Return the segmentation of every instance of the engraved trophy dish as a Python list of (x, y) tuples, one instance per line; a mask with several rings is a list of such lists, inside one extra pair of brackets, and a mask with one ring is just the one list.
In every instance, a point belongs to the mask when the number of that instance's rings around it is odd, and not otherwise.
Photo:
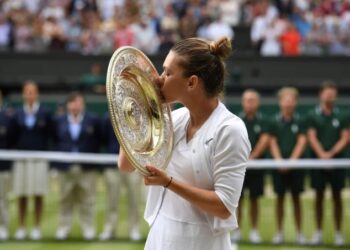
[(170, 106), (163, 102), (156, 82), (159, 76), (156, 69), (144, 53), (134, 47), (124, 46), (115, 51), (110, 60), (108, 68), (106, 86), (108, 104), (111, 122), (116, 136), (128, 159), (131, 163), (142, 175), (146, 176), (150, 174), (144, 166), (151, 165), (159, 168), (166, 169), (171, 156), (173, 145), (173, 131)]

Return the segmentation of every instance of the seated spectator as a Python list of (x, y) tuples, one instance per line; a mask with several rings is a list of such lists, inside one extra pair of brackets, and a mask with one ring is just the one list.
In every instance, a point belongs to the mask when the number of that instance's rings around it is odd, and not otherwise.
[(32, 50), (32, 29), (29, 24), (29, 16), (25, 13), (27, 12), (23, 12), (22, 15), (18, 15), (15, 21), (14, 40), (15, 38), (15, 50), (19, 52), (28, 52)]
[(290, 17), (290, 19), (293, 23), (300, 34), (303, 38), (307, 36), (310, 31), (311, 27), (310, 21), (309, 20), (308, 21), (306, 16), (307, 12), (297, 8), (296, 7), (294, 12)]
[(80, 42), (80, 38), (82, 33), (82, 28), (78, 18), (73, 16), (71, 16), (66, 19), (63, 26), (65, 36), (67, 40), (66, 45), (66, 50), (69, 52), (77, 52), (81, 51), (82, 47)]
[(209, 40), (214, 41), (219, 39), (222, 37), (228, 37), (232, 39), (233, 39), (234, 35), (233, 28), (232, 30), (231, 26), (223, 21), (221, 13), (217, 16), (215, 16), (213, 17), (213, 21), (209, 24), (207, 32), (208, 37), (206, 38)]
[(254, 17), (251, 28), (251, 34), (250, 32), (251, 39), (253, 46), (258, 53), (260, 52), (262, 44), (265, 38), (265, 37), (264, 33), (267, 28), (275, 19), (278, 15), (278, 11), (276, 7), (272, 6), (268, 0), (260, 0), (262, 1), (257, 1), (253, 3), (252, 8), (252, 15), (254, 15)]
[(222, 15), (222, 21), (226, 23), (232, 27), (233, 27), (239, 24), (241, 16), (241, 13), (240, 8), (243, 1), (241, 0), (221, 0), (220, 2), (219, 0), (219, 5)]
[(116, 30), (114, 36), (114, 45), (115, 49), (119, 48), (123, 46), (132, 46), (134, 43), (135, 39), (135, 35), (133, 31), (127, 21), (124, 19), (125, 20), (120, 20), (116, 25)]
[(37, 15), (33, 17), (32, 30), (32, 51), (37, 52), (42, 52), (47, 50), (47, 43), (43, 35), (43, 27), (44, 21), (42, 17)]
[(280, 42), (281, 40), (282, 55), (287, 56), (298, 56), (300, 53), (301, 34), (299, 33), (293, 23), (289, 22), (286, 31), (281, 35)]
[(150, 22), (147, 17), (142, 17), (141, 20), (131, 26), (132, 29), (134, 34), (134, 42), (133, 46), (141, 50), (145, 53), (149, 55), (153, 55), (157, 53), (160, 43), (160, 41), (155, 29), (154, 28)]
[(195, 37), (196, 35), (196, 31), (198, 27), (198, 21), (194, 14), (194, 9), (192, 8), (188, 8), (186, 11), (184, 16), (180, 19), (179, 28), (179, 33), (181, 37), (182, 38), (186, 38)]
[(208, 16), (204, 17), (202, 21), (200, 23), (197, 30), (196, 36), (203, 38), (207, 38), (208, 36), (208, 29), (209, 25), (211, 22), (210, 17), (206, 17)]
[(106, 35), (101, 28), (101, 21), (97, 14), (96, 13), (92, 11), (87, 11), (89, 12), (85, 12), (85, 28), (81, 33), (81, 37), (80, 37), (82, 52), (84, 54), (100, 54), (105, 51), (105, 46), (109, 44), (111, 46), (108, 47), (112, 47), (110, 42), (107, 41), (111, 39), (106, 39)]
[(59, 3), (63, 1), (54, 0), (50, 0), (52, 1), (48, 1), (47, 5), (42, 9), (41, 13), (42, 15), (45, 19), (52, 18), (56, 20), (60, 21), (65, 18), (65, 13), (64, 6)]
[(161, 30), (167, 32), (169, 31), (177, 33), (178, 31), (179, 24), (179, 20), (175, 13), (173, 8), (171, 4), (168, 4), (165, 8), (165, 13), (161, 20), (160, 24), (161, 26)]
[(10, 42), (10, 38), (11, 26), (7, 19), (6, 15), (2, 13), (0, 13), (0, 52), (8, 49)]
[(324, 53), (323, 44), (326, 39), (325, 32), (321, 25), (320, 24), (315, 22), (315, 24), (314, 22), (310, 31), (305, 38), (302, 43), (302, 50), (303, 54), (308, 55), (321, 55)]
[(281, 35), (284, 31), (286, 27), (286, 21), (284, 18), (280, 18), (273, 21), (266, 29), (263, 35), (263, 40), (261, 49), (260, 54), (263, 56), (280, 56), (281, 54), (280, 37)]
[(56, 18), (52, 16), (48, 16), (45, 20), (43, 24), (43, 36), (48, 46), (49, 51), (50, 50), (63, 50), (65, 47), (65, 37), (63, 28)]

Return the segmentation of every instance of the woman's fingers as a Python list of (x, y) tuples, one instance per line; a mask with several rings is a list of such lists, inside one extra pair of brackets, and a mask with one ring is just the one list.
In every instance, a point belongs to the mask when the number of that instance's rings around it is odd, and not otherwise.
[(153, 166), (146, 166), (146, 168), (149, 172), (151, 177), (152, 176), (159, 176), (164, 175), (164, 172), (158, 168), (157, 168)]
[(165, 172), (162, 170), (153, 166), (146, 166), (146, 169), (149, 171), (150, 175), (144, 177), (144, 184), (147, 185), (163, 185), (164, 187), (164, 184), (167, 180), (167, 176)]

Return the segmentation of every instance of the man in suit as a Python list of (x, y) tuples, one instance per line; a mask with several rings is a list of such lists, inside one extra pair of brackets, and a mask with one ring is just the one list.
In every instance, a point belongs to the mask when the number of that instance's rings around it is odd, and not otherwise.
[[(31, 232), (30, 237), (33, 240), (38, 240), (42, 237), (40, 227), (44, 204), (43, 197), (47, 192), (48, 188), (48, 161), (27, 159), (14, 162), (13, 185), (13, 193), (19, 197), (18, 204), (18, 209), (19, 227), (15, 235), (16, 240), (22, 240), (26, 238), (26, 230), (25, 226), (27, 216), (28, 198), (34, 195), (34, 205), (35, 225)], [(47, 109), (40, 104), (39, 99), (39, 90), (37, 84), (33, 81), (26, 81), (24, 84), (22, 94), (24, 102), (22, 107), (18, 108), (16, 111), (13, 125), (16, 132), (13, 139), (16, 143), (15, 148), (21, 150), (37, 150), (44, 151), (48, 149), (48, 144), (50, 136), (50, 131), (52, 127), (51, 116)]]
[[(59, 222), (56, 234), (57, 240), (63, 240), (67, 238), (71, 228), (73, 212), (75, 207), (79, 207), (80, 222), (84, 240), (91, 240), (95, 237), (94, 216), (94, 207), (96, 199), (96, 185), (97, 173), (95, 164), (69, 163), (56, 163), (56, 166), (60, 172), (60, 199)], [(100, 123), (98, 117), (91, 113), (85, 112), (85, 103), (84, 98), (79, 92), (73, 92), (68, 96), (66, 105), (67, 113), (55, 119), (55, 127), (54, 131), (55, 147), (57, 151), (72, 152), (78, 152), (95, 153), (99, 152), (100, 140)]]
[[(120, 197), (120, 192), (123, 184), (127, 190), (128, 206), (129, 228), (129, 238), (133, 241), (139, 241), (141, 238), (139, 226), (139, 213), (138, 206), (139, 202), (138, 191), (140, 187), (138, 173), (133, 173), (132, 175), (118, 171), (116, 165), (109, 165), (104, 167), (103, 173), (106, 185), (107, 195), (106, 218), (103, 232), (100, 235), (100, 240), (104, 241), (109, 240), (115, 236), (116, 224), (118, 216), (118, 200)], [(107, 153), (117, 154), (119, 151), (119, 144), (115, 136), (108, 113), (106, 113), (102, 120), (102, 129), (103, 141), (106, 147)]]
[[(8, 217), (9, 219), (8, 210), (8, 204), (7, 197), (9, 189), (11, 166), (11, 162), (9, 161), (1, 160), (0, 163), (0, 241), (8, 240)], [(2, 93), (0, 90), (0, 149), (2, 150), (7, 149), (11, 146), (10, 143), (11, 134), (13, 126), (11, 126), (11, 116), (9, 110), (5, 109), (2, 104), (3, 104), (2, 99)]]

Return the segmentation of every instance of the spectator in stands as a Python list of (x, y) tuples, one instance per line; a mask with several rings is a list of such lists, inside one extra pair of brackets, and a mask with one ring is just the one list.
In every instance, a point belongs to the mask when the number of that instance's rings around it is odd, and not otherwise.
[[(256, 159), (263, 158), (265, 151), (269, 145), (269, 134), (267, 121), (259, 111), (260, 99), (258, 92), (252, 89), (247, 89), (242, 96), (242, 105), (243, 111), (240, 116), (245, 123), (247, 129), (250, 142), (252, 146), (252, 150), (249, 159)], [(251, 229), (249, 235), (249, 240), (255, 244), (261, 242), (261, 238), (257, 228), (259, 209), (258, 199), (263, 194), (264, 184), (264, 170), (251, 170), (247, 169), (238, 210), (238, 220), (241, 225), (242, 223), (242, 212), (245, 194), (245, 190), (249, 190), (250, 211)], [(241, 238), (241, 233), (239, 229), (233, 232), (231, 238), (233, 242), (239, 241)]]
[(124, 20), (117, 21), (115, 34), (114, 35), (114, 45), (115, 49), (119, 48), (123, 46), (131, 46), (134, 44), (135, 40), (135, 35), (133, 31), (127, 21), (128, 20), (122, 19)]
[[(348, 129), (340, 111), (335, 105), (337, 96), (337, 88), (335, 84), (329, 80), (321, 84), (319, 95), (320, 103), (309, 115), (308, 119), (309, 127), (307, 133), (308, 139), (315, 158), (328, 160), (334, 158), (339, 158), (343, 157), (343, 152), (348, 142)], [(326, 185), (330, 184), (332, 190), (333, 202), (333, 211), (335, 223), (335, 245), (339, 246), (345, 243), (344, 239), (341, 233), (341, 228), (343, 209), (341, 195), (341, 191), (345, 184), (345, 169), (318, 169), (311, 172), (311, 184), (316, 193), (315, 209), (316, 221), (316, 230), (310, 243), (317, 245), (323, 242), (322, 226), (323, 218), (323, 202)]]
[(280, 39), (282, 51), (282, 55), (285, 56), (296, 56), (300, 55), (300, 49), (301, 41), (302, 39), (300, 34), (296, 28), (293, 23), (289, 22), (286, 29), (281, 35)]
[(266, 27), (266, 29), (263, 34), (263, 40), (261, 48), (260, 53), (263, 56), (280, 56), (281, 54), (281, 49), (280, 42), (279, 40), (281, 35), (284, 31), (285, 29), (286, 23), (285, 19), (280, 18), (282, 19), (277, 19), (275, 20)]
[(149, 17), (143, 16), (145, 17), (141, 17), (139, 21), (131, 25), (131, 29), (133, 30), (134, 36), (133, 46), (141, 50), (146, 54), (148, 55), (152, 55), (157, 54), (160, 43), (160, 41), (155, 29), (148, 18)]
[(324, 45), (327, 44), (329, 39), (327, 34), (324, 28), (323, 23), (314, 22), (312, 25), (311, 30), (303, 40), (302, 45), (302, 50), (303, 54), (308, 55), (314, 55), (318, 56), (324, 54)]
[(179, 38), (178, 32), (179, 22), (178, 17), (177, 17), (171, 4), (167, 4), (165, 8), (165, 12), (164, 15), (160, 21), (160, 35), (159, 33), (160, 39), (159, 54), (167, 54), (172, 47)]
[(328, 53), (331, 55), (337, 55), (339, 56), (350, 55), (350, 47), (348, 47), (348, 43), (350, 40), (349, 35), (349, 31), (345, 32), (342, 31), (338, 23), (333, 23), (331, 30), (329, 32), (330, 41), (329, 42)]
[(112, 50), (112, 37), (101, 29), (102, 28), (101, 21), (97, 13), (91, 11), (86, 13), (85, 14), (85, 28), (82, 30), (80, 39), (82, 52), (84, 54), (100, 54), (108, 51), (108, 52)]
[(222, 14), (222, 20), (233, 28), (235, 26), (239, 25), (239, 23), (241, 19), (241, 6), (242, 2), (245, 2), (242, 0), (222, 0), (217, 2), (219, 2), (219, 4), (220, 10)]
[[(294, 6), (298, 4), (297, 2), (305, 2), (305, 0), (275, 0), (275, 4), (278, 10), (281, 15), (286, 15), (288, 16), (292, 14)], [(306, 0), (307, 1), (309, 0)]]
[(234, 37), (234, 32), (231, 26), (223, 21), (221, 12), (219, 12), (215, 15), (217, 16), (212, 16), (212, 21), (208, 26), (207, 31), (207, 35), (206, 39), (213, 41), (220, 39), (222, 37), (228, 37), (231, 39), (235, 38)]
[[(84, 240), (91, 240), (95, 238), (94, 215), (94, 206), (96, 202), (96, 189), (97, 169), (95, 164), (81, 163), (54, 163), (59, 170), (60, 182), (60, 197), (59, 218), (58, 227), (56, 233), (56, 239), (61, 240), (66, 240), (71, 229), (72, 219), (73, 213), (75, 208), (79, 207), (80, 223)], [(84, 98), (80, 93), (74, 92), (68, 96), (66, 106), (67, 113), (62, 116), (56, 118), (54, 125), (55, 127), (54, 131), (55, 147), (56, 151), (73, 152), (84, 152), (95, 153), (99, 152), (100, 142), (100, 121), (95, 115), (85, 111), (85, 103)]]
[(58, 21), (59, 22), (65, 18), (65, 5), (61, 3), (65, 1), (53, 0), (52, 0), (47, 2), (41, 11), (41, 15), (45, 18), (43, 19), (47, 19), (51, 18)]
[[(43, 199), (48, 190), (48, 164), (46, 161), (37, 159), (36, 160), (28, 159), (26, 160), (19, 160), (14, 162), (13, 183), (13, 192), (18, 198), (18, 211), (19, 227), (15, 235), (16, 240), (24, 240), (26, 237), (26, 224), (28, 205), (28, 201), (31, 196), (34, 196), (34, 216), (35, 214), (34, 226), (29, 237), (33, 240), (37, 240), (41, 239), (41, 232), (40, 228), (43, 211), (44, 201)], [(33, 81), (26, 81), (23, 86), (23, 107), (18, 108), (15, 114), (14, 121), (14, 128), (16, 132), (15, 137), (15, 148), (21, 150), (37, 150), (44, 151), (48, 149), (49, 140), (52, 126), (51, 116), (47, 109), (39, 102), (39, 92), (38, 85)]]
[(20, 52), (30, 52), (32, 49), (32, 28), (30, 25), (29, 20), (29, 16), (27, 12), (23, 10), (20, 15), (17, 15), (15, 19), (15, 26), (14, 33), (15, 45), (14, 50)]
[(78, 18), (74, 16), (70, 16), (72, 17), (66, 17), (68, 18), (64, 21), (62, 26), (64, 31), (64, 35), (67, 39), (66, 44), (66, 50), (69, 52), (78, 52), (82, 50), (80, 38), (81, 38), (82, 30), (81, 24)]
[(61, 24), (56, 17), (52, 16), (48, 16), (44, 21), (42, 30), (43, 36), (47, 45), (48, 49), (52, 51), (63, 50), (65, 49), (65, 45), (66, 39), (65, 34), (63, 28)]
[(35, 52), (43, 52), (47, 50), (47, 41), (44, 37), (43, 32), (43, 27), (44, 21), (42, 17), (40, 16), (35, 16), (33, 17), (32, 28), (32, 51)]
[[(8, 231), (9, 224), (8, 201), (8, 194), (10, 185), (10, 181), (11, 161), (1, 160), (0, 163), (0, 241), (7, 240), (9, 236)], [(10, 148), (11, 144), (11, 137), (13, 137), (13, 126), (11, 126), (11, 122), (12, 118), (9, 111), (3, 107), (3, 102), (2, 93), (0, 90), (0, 149), (2, 150)]]
[(201, 38), (207, 38), (208, 36), (208, 29), (209, 25), (211, 22), (210, 17), (208, 16), (204, 16), (200, 23), (199, 22), (198, 28), (196, 32), (196, 36), (200, 37)]
[[(126, 187), (128, 203), (128, 214), (129, 238), (133, 241), (138, 241), (141, 239), (139, 219), (139, 196), (140, 182), (139, 173), (134, 173), (131, 175), (118, 170), (116, 165), (109, 165), (104, 168), (103, 174), (106, 186), (107, 198), (105, 221), (103, 232), (100, 235), (100, 241), (109, 240), (115, 237), (116, 226), (118, 219), (120, 213), (118, 207), (120, 203), (121, 192), (123, 186)], [(106, 146), (107, 153), (115, 154), (119, 153), (119, 144), (115, 136), (108, 113), (106, 113), (102, 120), (102, 130), (103, 140)]]
[(301, 8), (295, 7), (293, 13), (290, 17), (291, 22), (292, 22), (298, 31), (301, 36), (301, 37), (305, 38), (309, 32), (311, 28), (310, 20), (307, 19), (307, 12)]
[(106, 91), (105, 87), (106, 83), (106, 75), (102, 72), (102, 68), (101, 64), (97, 63), (93, 63), (90, 68), (90, 72), (83, 74), (80, 78), (80, 85), (84, 91), (92, 93), (100, 94), (104, 94)]
[(195, 12), (195, 8), (191, 7), (187, 8), (184, 16), (180, 18), (179, 25), (179, 33), (181, 38), (187, 38), (194, 37), (196, 36), (196, 32), (198, 28), (199, 23), (197, 22), (199, 21), (197, 17), (196, 19)]
[(11, 26), (5, 14), (4, 13), (0, 13), (0, 52), (3, 51), (5, 51), (9, 49), (10, 39)]
[[(285, 87), (279, 90), (278, 95), (280, 112), (272, 119), (270, 127), (270, 149), (273, 159), (277, 160), (284, 159), (290, 159), (295, 160), (301, 158), (304, 152), (306, 144), (306, 128), (305, 124), (296, 112), (298, 93), (297, 89), (289, 87)], [(286, 168), (280, 168), (280, 169), (273, 171), (273, 178), (274, 190), (277, 195), (276, 211), (277, 225), (277, 232), (273, 239), (273, 244), (280, 244), (284, 242), (283, 226), (284, 212), (284, 201), (285, 195), (288, 190), (291, 191), (294, 210), (294, 217), (297, 231), (296, 238), (296, 244), (305, 244), (306, 242), (305, 238), (302, 232), (302, 214), (300, 200), (300, 195), (304, 188), (304, 170), (294, 170)]]
[(116, 9), (121, 9), (125, 6), (124, 5), (125, 0), (99, 0), (101, 1), (97, 1), (97, 3), (100, 15), (103, 20), (109, 20), (113, 18)]
[(253, 22), (251, 26), (251, 40), (256, 51), (256, 52), (260, 53), (261, 47), (263, 42), (265, 38), (264, 33), (268, 26), (276, 19), (278, 15), (278, 11), (277, 8), (272, 5), (271, 5), (269, 0), (259, 0), (255, 2), (254, 2), (252, 6), (252, 10), (254, 17)]

